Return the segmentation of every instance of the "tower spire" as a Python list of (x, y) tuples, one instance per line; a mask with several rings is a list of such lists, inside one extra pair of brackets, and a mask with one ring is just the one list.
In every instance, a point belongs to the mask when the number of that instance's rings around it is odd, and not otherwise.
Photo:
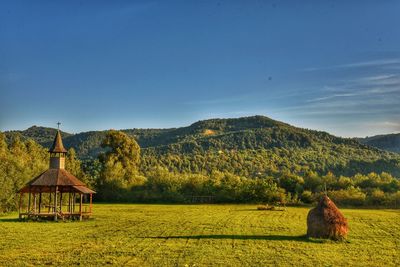
[(50, 149), (49, 148), (50, 158), (50, 168), (53, 169), (64, 169), (65, 165), (65, 158), (67, 151), (64, 147), (63, 144), (61, 134), (59, 127), (60, 123), (59, 122), (57, 123), (58, 127), (57, 132), (52, 145)]
[(49, 148), (49, 152), (61, 153), (65, 153), (68, 151), (64, 148), (63, 144), (60, 130), (57, 130), (57, 132), (52, 145), (50, 149)]

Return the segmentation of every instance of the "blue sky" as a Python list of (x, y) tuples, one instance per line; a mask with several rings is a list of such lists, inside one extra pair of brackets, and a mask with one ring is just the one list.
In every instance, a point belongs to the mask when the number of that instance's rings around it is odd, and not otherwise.
[(179, 127), (204, 119), (263, 115), (301, 127), (323, 130), (342, 136), (363, 136), (396, 132), (400, 132), (400, 1), (17, 1), (0, 1), (0, 130), (25, 129), (34, 124), (55, 127), (57, 121), (61, 121), (63, 130), (73, 132), (103, 129)]

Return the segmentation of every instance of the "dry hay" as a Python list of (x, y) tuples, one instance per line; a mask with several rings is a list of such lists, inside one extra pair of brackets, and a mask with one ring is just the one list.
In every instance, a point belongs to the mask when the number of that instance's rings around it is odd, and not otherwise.
[(341, 240), (345, 238), (348, 232), (348, 225), (347, 220), (329, 197), (323, 196), (320, 200), (316, 208), (309, 211), (307, 218), (307, 236), (317, 238), (327, 238), (335, 240)]

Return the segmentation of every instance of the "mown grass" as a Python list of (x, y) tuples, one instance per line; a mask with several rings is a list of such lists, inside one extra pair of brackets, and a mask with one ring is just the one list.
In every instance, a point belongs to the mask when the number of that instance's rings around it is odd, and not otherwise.
[(343, 266), (347, 265), (366, 266), (400, 266), (400, 212), (393, 210), (364, 210), (346, 209), (342, 210), (349, 221), (350, 233), (347, 242), (336, 242), (305, 238), (307, 208), (288, 208), (284, 211), (258, 211), (255, 205), (170, 205), (98, 204), (94, 206), (95, 220), (80, 222), (20, 222), (16, 220), (16, 214), (0, 217), (0, 265), (5, 266), (18, 265), (103, 265), (112, 264), (130, 266), (260, 266), (271, 265), (284, 266), (288, 265), (297, 266)]

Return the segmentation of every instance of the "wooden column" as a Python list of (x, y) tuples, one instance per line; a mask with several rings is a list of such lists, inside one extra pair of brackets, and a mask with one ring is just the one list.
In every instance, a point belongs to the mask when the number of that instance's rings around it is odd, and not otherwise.
[(20, 193), (19, 204), (19, 219), (21, 219), (21, 210), (22, 206), (21, 208), (22, 204), (22, 199), (23, 193)]
[(69, 192), (68, 195), (68, 212), (71, 213), (71, 192)]
[(40, 192), (39, 195), (39, 207), (38, 212), (40, 215), (41, 211), (41, 207), (42, 197), (42, 192)]
[(62, 214), (62, 197), (63, 195), (61, 190), (60, 195), (60, 211)]
[(82, 218), (82, 205), (83, 201), (82, 196), (82, 192), (80, 195), (80, 205), (79, 210), (80, 216), (79, 220), (80, 219), (81, 222)]
[(29, 191), (28, 203), (28, 207), (27, 212), (29, 215), (30, 211), (31, 197), (31, 192)]
[(52, 196), (51, 187), (49, 190), (49, 202), (48, 209), (48, 213), (50, 213)]
[(33, 213), (36, 214), (37, 205), (36, 204), (37, 196), (36, 198), (36, 193), (34, 193), (33, 196)]
[(74, 214), (75, 212), (75, 207), (76, 199), (76, 195), (74, 191), (73, 196), (72, 204), (73, 212)]
[(57, 217), (57, 186), (55, 186), (55, 190), (54, 205), (54, 219), (56, 222), (58, 218)]
[(91, 215), (92, 211), (92, 192), (90, 195), (90, 209), (89, 210)]

